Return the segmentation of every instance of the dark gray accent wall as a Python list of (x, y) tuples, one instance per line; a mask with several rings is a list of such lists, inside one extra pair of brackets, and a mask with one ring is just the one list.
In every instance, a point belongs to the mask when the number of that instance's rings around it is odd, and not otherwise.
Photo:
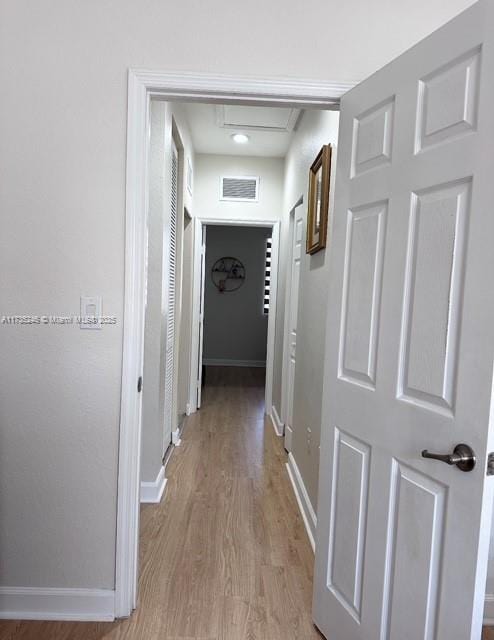
[[(250, 361), (259, 363), (266, 360), (268, 315), (263, 314), (263, 302), (266, 238), (270, 237), (272, 229), (260, 227), (225, 226), (209, 225), (206, 231), (206, 253), (204, 339), (203, 361), (212, 360)], [(246, 279), (237, 291), (220, 293), (211, 278), (211, 269), (215, 262), (225, 256), (232, 256), (239, 259), (245, 267)]]

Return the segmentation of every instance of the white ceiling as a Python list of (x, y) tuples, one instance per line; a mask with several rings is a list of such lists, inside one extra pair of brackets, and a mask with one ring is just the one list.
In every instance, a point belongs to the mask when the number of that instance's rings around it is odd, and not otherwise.
[[(287, 153), (293, 133), (293, 129), (300, 115), (300, 111), (296, 109), (275, 107), (259, 107), (235, 105), (220, 105), (197, 103), (182, 103), (187, 119), (196, 153), (274, 157), (283, 157)], [(234, 142), (231, 136), (237, 132), (246, 133), (249, 137), (249, 142), (245, 144), (239, 144)]]

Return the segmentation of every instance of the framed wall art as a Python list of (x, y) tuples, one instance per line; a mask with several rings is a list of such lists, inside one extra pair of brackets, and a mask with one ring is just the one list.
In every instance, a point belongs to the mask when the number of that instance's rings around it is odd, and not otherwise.
[(308, 209), (307, 230), (306, 253), (313, 254), (326, 247), (327, 230), (328, 226), (330, 181), (331, 163), (331, 145), (328, 144), (323, 146), (310, 168), (309, 175), (309, 186)]

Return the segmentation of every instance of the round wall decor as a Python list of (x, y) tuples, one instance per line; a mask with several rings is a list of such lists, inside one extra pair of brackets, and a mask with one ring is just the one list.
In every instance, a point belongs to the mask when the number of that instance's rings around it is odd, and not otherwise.
[(226, 256), (219, 259), (215, 262), (211, 270), (211, 277), (213, 282), (218, 289), (220, 293), (237, 291), (245, 281), (245, 268), (241, 261), (233, 257)]

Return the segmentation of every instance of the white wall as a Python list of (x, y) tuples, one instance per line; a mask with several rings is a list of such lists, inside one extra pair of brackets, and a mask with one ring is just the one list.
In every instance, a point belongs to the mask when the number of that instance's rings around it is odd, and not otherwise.
[[(266, 245), (266, 239), (271, 236), (271, 228), (259, 227), (225, 226), (209, 225), (206, 231), (206, 250), (203, 361), (220, 360), (230, 362), (246, 361), (252, 364), (266, 362), (268, 317), (263, 311)], [(216, 261), (225, 256), (235, 257), (243, 263), (246, 277), (240, 288), (235, 291), (220, 293), (211, 278), (211, 270)]]
[[(267, 158), (221, 155), (196, 154), (194, 205), (194, 215), (202, 218), (219, 219), (264, 220), (280, 220), (282, 216), (282, 197), (284, 162), (283, 158)], [(256, 176), (260, 177), (259, 188), (259, 197), (257, 202), (233, 202), (220, 200), (220, 176)]]
[[(74, 327), (0, 326), (0, 487), (0, 560), (2, 585), (113, 588), (114, 565), (124, 277), (125, 159), (128, 67), (135, 67), (346, 80), (361, 79), (465, 7), (471, 0), (318, 1), (307, 11), (307, 4), (256, 0), (244, 5), (223, 0), (202, 3), (123, 0), (57, 0), (35, 3), (24, 0), (0, 0), (0, 176), (0, 211), (2, 230), (0, 235), (1, 313), (78, 313), (80, 294), (103, 296), (105, 314), (118, 316), (117, 325), (98, 331), (82, 331)], [(226, 27), (240, 23), (243, 30)]]

